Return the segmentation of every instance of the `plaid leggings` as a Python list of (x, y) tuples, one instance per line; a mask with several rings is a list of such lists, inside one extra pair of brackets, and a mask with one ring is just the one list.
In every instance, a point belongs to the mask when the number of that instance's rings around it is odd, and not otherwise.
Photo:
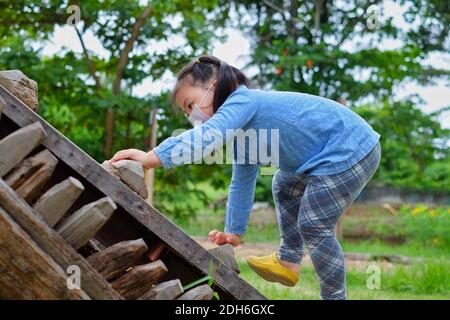
[(278, 170), (273, 177), (272, 188), (280, 231), (280, 245), (277, 254), (278, 258), (290, 262), (301, 263), (303, 255), (303, 247), (306, 243), (315, 270), (320, 283), (320, 299), (346, 299), (346, 282), (345, 275), (344, 254), (334, 234), (335, 225), (345, 209), (351, 205), (377, 170), (381, 157), (381, 147), (379, 142), (368, 154), (350, 169), (336, 174), (315, 176), (304, 174), (289, 173)]

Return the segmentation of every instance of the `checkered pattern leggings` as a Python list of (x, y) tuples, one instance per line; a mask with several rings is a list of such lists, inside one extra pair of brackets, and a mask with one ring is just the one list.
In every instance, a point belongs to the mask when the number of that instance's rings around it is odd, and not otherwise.
[(334, 234), (335, 225), (345, 209), (351, 205), (377, 170), (381, 157), (381, 147), (379, 143), (361, 160), (348, 170), (336, 174), (315, 176), (304, 174), (289, 173), (278, 170), (273, 177), (272, 188), (280, 231), (280, 245), (277, 255), (279, 259), (301, 264), (304, 244), (307, 246), (312, 262), (320, 283), (321, 299), (346, 299), (346, 288), (344, 254)]

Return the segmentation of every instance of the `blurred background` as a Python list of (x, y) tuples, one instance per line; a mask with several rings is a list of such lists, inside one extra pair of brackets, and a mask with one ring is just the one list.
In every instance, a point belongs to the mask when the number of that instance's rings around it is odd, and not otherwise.
[[(251, 78), (253, 87), (311, 93), (338, 101), (366, 119), (381, 136), (383, 157), (378, 171), (352, 207), (346, 211), (336, 230), (347, 258), (348, 299), (450, 299), (450, 293), (450, 139), (450, 37), (450, 1), (436, 0), (373, 1), (369, 0), (251, 1), (196, 0), (154, 1), (110, 0), (57, 1), (0, 0), (0, 70), (19, 69), (39, 85), (39, 114), (101, 164), (120, 149), (135, 148), (147, 151), (179, 129), (192, 127), (186, 118), (174, 112), (169, 103), (169, 95), (177, 73), (185, 63), (202, 54), (212, 54), (239, 68)], [(168, 170), (155, 170), (153, 205), (203, 245), (208, 246), (206, 235), (212, 229), (223, 229), (228, 186), (231, 176), (231, 165), (191, 165)], [(249, 254), (266, 255), (277, 249), (279, 234), (271, 191), (272, 169), (263, 167), (257, 183), (254, 207), (243, 243), (236, 251), (244, 278), (271, 299), (318, 299), (320, 290), (312, 266), (306, 253), (298, 285), (293, 289), (263, 281), (246, 266), (245, 259)], [(373, 283), (372, 275), (380, 276)]]

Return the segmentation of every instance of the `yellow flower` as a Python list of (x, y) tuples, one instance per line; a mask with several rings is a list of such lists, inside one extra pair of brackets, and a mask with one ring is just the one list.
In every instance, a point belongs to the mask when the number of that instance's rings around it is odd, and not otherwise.
[(431, 210), (429, 215), (432, 217), (436, 217), (437, 215), (436, 211), (435, 210)]
[(424, 210), (422, 207), (417, 207), (412, 210), (412, 215), (415, 216), (417, 215)]

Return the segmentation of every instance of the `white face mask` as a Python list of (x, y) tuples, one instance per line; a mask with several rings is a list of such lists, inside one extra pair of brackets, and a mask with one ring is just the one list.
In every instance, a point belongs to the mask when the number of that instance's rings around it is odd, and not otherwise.
[(192, 125), (195, 127), (195, 126), (204, 122), (211, 118), (211, 117), (207, 115), (200, 110), (201, 107), (200, 107), (203, 101), (207, 95), (212, 86), (212, 82), (207, 91), (203, 96), (200, 102), (200, 103), (195, 105), (192, 112), (191, 113), (188, 118)]

